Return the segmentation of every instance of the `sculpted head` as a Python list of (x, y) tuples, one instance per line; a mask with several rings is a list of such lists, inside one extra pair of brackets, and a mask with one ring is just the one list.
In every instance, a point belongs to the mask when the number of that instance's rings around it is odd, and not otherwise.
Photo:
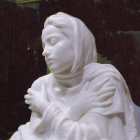
[(79, 19), (64, 13), (60, 12), (47, 18), (44, 24), (44, 28), (42, 32), (42, 36), (43, 54), (45, 57), (46, 62), (51, 72), (55, 73), (72, 72), (74, 73), (88, 64), (97, 62), (97, 57), (95, 41), (94, 37), (92, 34), (83, 22)]

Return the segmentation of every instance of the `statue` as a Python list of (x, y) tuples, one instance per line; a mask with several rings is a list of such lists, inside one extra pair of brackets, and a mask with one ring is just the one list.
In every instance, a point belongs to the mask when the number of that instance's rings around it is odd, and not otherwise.
[(10, 140), (140, 140), (139, 125), (138, 127), (133, 104), (129, 91), (125, 81), (121, 75), (115, 67), (109, 64), (101, 64), (97, 63), (97, 56), (95, 40), (93, 35), (81, 20), (64, 13), (60, 12), (47, 18), (44, 24), (44, 28), (42, 34), (43, 55), (51, 73), (36, 80), (28, 90), (25, 96), (25, 103), (29, 105), (29, 109), (32, 111), (30, 121), (24, 125), (20, 126), (17, 132), (16, 131)]

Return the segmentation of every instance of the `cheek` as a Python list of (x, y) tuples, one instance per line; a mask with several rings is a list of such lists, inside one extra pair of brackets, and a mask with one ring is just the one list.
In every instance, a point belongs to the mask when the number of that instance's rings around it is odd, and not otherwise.
[(55, 58), (55, 61), (59, 63), (64, 63), (62, 64), (67, 63), (71, 63), (71, 60), (73, 63), (74, 59), (74, 53), (72, 47), (71, 49), (71, 44), (69, 42), (65, 43), (67, 42), (63, 42), (59, 43), (59, 44), (55, 46), (55, 50), (53, 54)]
[(71, 50), (67, 50), (59, 57), (61, 57), (61, 61), (63, 64), (61, 65), (66, 64), (64, 65), (69, 65), (73, 64), (74, 60), (74, 55), (72, 51)]

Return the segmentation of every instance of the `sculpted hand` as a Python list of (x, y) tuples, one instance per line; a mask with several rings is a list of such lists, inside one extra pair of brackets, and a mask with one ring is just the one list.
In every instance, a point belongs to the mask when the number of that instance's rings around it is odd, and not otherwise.
[(32, 89), (28, 89), (27, 94), (28, 92), (28, 94), (24, 96), (25, 100), (25, 103), (29, 105), (29, 109), (35, 112), (37, 112), (43, 114), (45, 110), (48, 105), (49, 104), (47, 100), (46, 100), (38, 93), (33, 92)]
[(116, 88), (115, 85), (103, 86), (108, 84), (106, 83), (108, 83), (110, 79), (108, 78), (107, 78), (103, 80), (99, 83), (97, 83), (95, 87), (91, 88), (91, 86), (89, 89), (89, 86), (90, 82), (87, 82), (83, 88), (82, 90), (81, 88), (81, 92), (75, 99), (75, 101), (71, 107), (70, 111), (68, 112), (71, 113), (71, 114), (75, 112), (75, 114), (79, 116), (79, 117), (84, 114), (88, 111), (94, 107), (104, 107), (108, 106), (112, 104), (112, 100), (110, 99), (114, 94)]
[(111, 98), (114, 94), (116, 89), (116, 86), (114, 84), (110, 84), (109, 81), (110, 80), (108, 77), (106, 78), (95, 85), (94, 87), (87, 90), (87, 97), (86, 97), (88, 104), (89, 107), (90, 105), (89, 109), (91, 109), (93, 107), (105, 107), (111, 105), (113, 103), (111, 99)]

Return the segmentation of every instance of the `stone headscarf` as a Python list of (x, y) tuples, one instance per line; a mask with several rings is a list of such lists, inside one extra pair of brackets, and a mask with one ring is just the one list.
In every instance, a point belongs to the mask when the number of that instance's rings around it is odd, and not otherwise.
[(75, 58), (73, 65), (72, 70), (71, 70), (73, 73), (82, 68), (86, 65), (92, 63), (96, 63), (97, 61), (97, 57), (96, 46), (94, 37), (90, 31), (86, 26), (80, 19), (76, 18), (64, 13), (60, 12), (58, 13), (47, 18), (47, 19), (44, 24), (44, 28), (49, 25), (53, 25), (62, 30), (64, 34), (68, 36), (68, 37), (72, 37), (72, 49), (74, 50), (74, 54)]

